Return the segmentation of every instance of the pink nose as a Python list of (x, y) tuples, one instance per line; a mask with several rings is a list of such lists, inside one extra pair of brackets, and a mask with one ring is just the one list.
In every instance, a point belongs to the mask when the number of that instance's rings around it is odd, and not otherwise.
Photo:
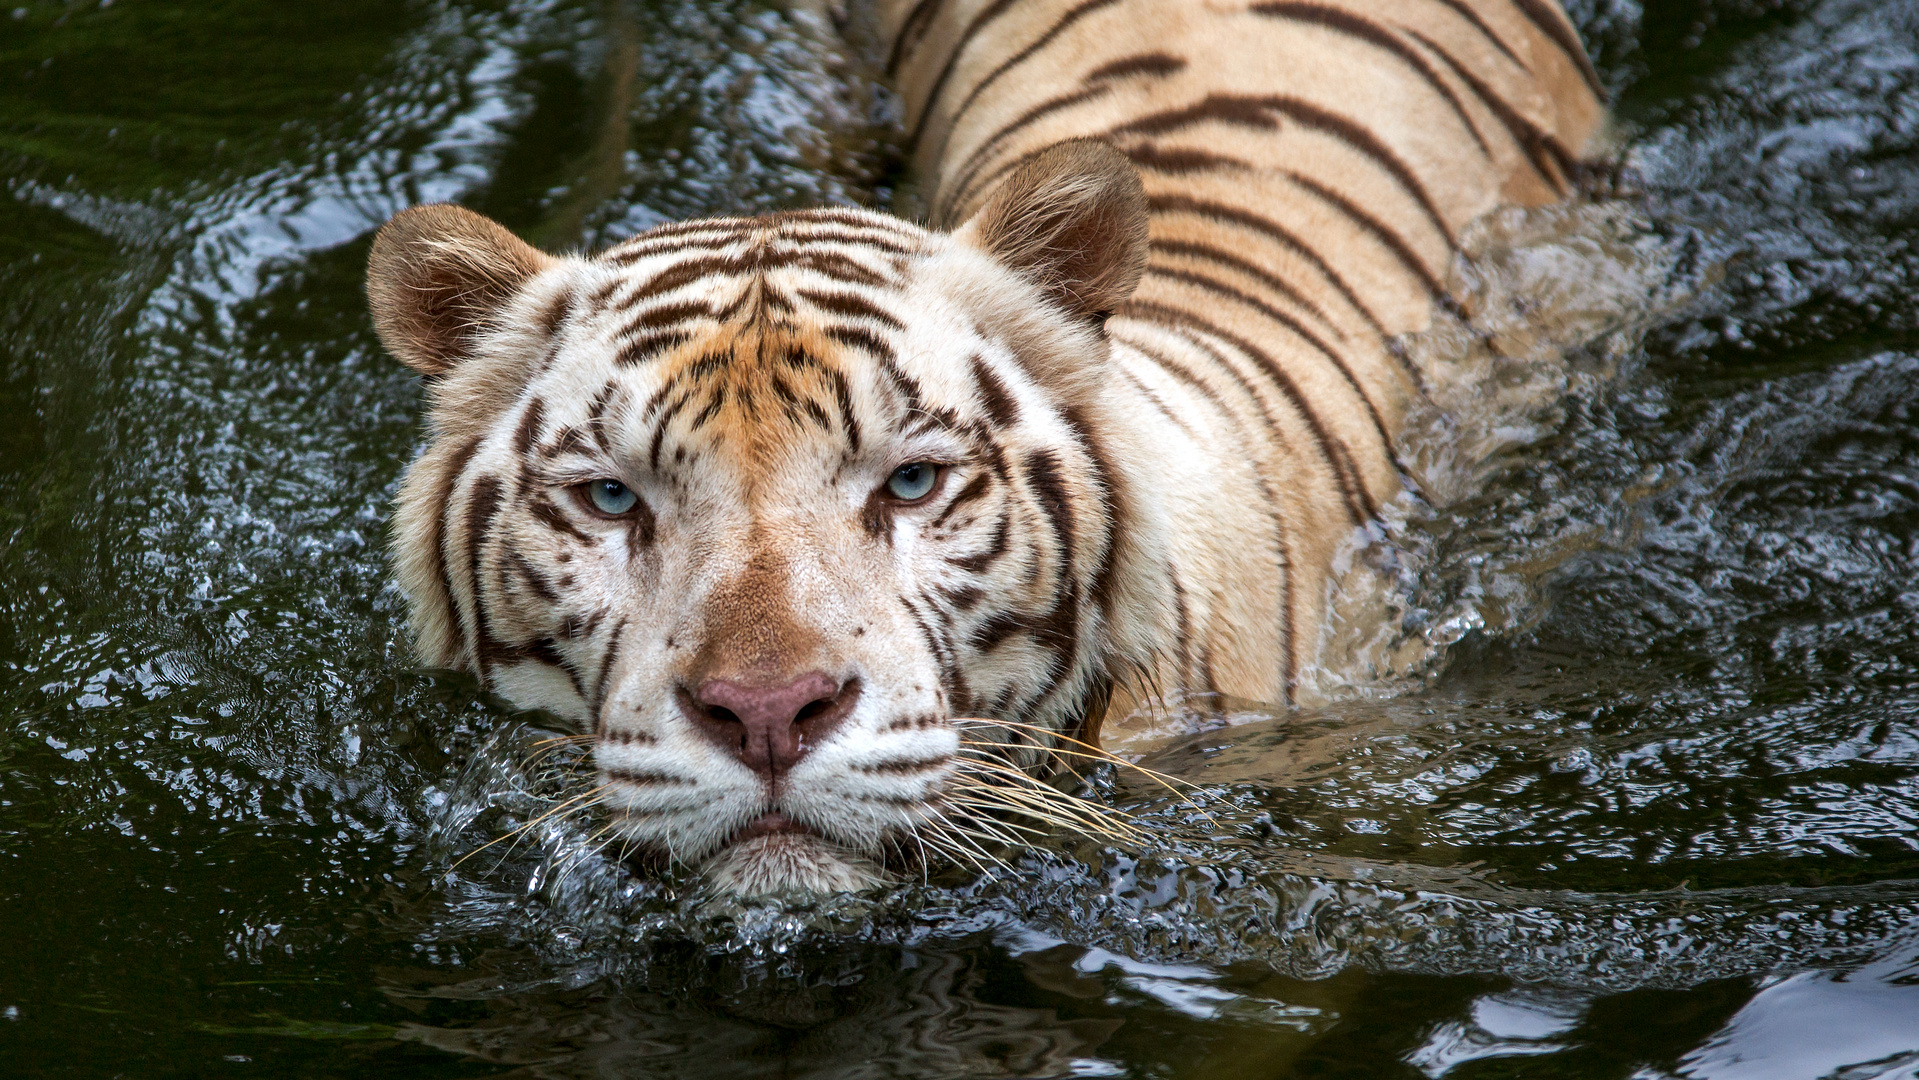
[(843, 682), (815, 670), (778, 686), (716, 678), (705, 679), (689, 694), (682, 690), (681, 705), (704, 736), (771, 781), (789, 770), (846, 718), (860, 694), (857, 681)]

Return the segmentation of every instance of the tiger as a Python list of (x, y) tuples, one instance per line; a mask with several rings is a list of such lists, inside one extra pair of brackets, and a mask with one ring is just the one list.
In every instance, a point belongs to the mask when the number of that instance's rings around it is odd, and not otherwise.
[(472, 673), (493, 694), (576, 724), (590, 742), (599, 814), (645, 861), (688, 867), (722, 896), (824, 896), (884, 885), (908, 868), (969, 858), (1035, 805), (1061, 755), (1096, 753), (1105, 718), (1179, 692), (1287, 704), (1317, 655), (1344, 553), (1381, 533), (1382, 509), (1409, 492), (1397, 442), (1441, 373), (1397, 344), (1441, 318), (1468, 318), (1447, 279), (1468, 225), (1500, 207), (1538, 207), (1576, 197), (1606, 118), (1603, 89), (1572, 24), (1552, 0), (882, 0), (879, 7), (926, 222), (837, 206), (664, 224), (591, 256), (542, 253), (493, 221), (453, 205), (416, 206), (392, 217), (373, 239), (366, 288), (379, 340), (426, 383), (427, 438), (398, 489), (393, 560), (422, 662)]

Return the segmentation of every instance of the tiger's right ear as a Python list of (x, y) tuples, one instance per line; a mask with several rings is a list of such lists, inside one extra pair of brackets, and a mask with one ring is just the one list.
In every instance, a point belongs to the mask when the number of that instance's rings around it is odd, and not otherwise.
[(441, 376), (471, 357), (474, 339), (491, 324), (499, 312), (535, 275), (560, 261), (530, 246), (487, 217), (448, 203), (409, 208), (390, 219), (376, 234), (369, 257), (367, 292), (377, 333), (389, 353), (427, 377)]
[(1148, 203), (1136, 169), (1130, 160), (1103, 140), (1078, 138), (1050, 146), (1012, 172), (982, 209), (955, 231), (956, 238), (990, 254), (1028, 277), (1071, 313), (1100, 323), (1134, 293), (1144, 270), (1148, 238)]

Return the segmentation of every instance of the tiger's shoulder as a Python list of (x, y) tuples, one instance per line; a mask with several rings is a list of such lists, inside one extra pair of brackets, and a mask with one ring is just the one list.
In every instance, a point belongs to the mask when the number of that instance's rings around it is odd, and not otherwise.
[(1108, 323), (1115, 369), (1144, 405), (1127, 414), (1166, 447), (1161, 514), (1199, 525), (1176, 530), (1173, 552), (1155, 574), (1170, 583), (1164, 653), (1153, 662), (1159, 684), (1284, 701), (1318, 658), (1337, 561), (1408, 483), (1398, 457), (1404, 425), (1436, 377), (1396, 347), (1399, 336), (1428, 328), (1436, 314), (1463, 316), (1448, 273), (1469, 223), (1501, 207), (1543, 205), (1573, 196), (1605, 116), (1600, 83), (1571, 23), (1551, 0), (903, 0), (884, 6), (892, 56), (934, 222), (963, 221), (1014, 169), (1064, 138), (1097, 138), (1117, 148), (1139, 172), (1150, 209), (1147, 260), (1140, 286)]

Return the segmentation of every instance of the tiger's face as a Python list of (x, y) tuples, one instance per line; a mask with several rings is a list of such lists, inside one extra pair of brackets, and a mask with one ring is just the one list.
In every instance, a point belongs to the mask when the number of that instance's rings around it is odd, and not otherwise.
[(978, 216), (950, 235), (847, 209), (662, 227), (592, 259), (546, 257), (483, 218), (448, 206), (400, 214), (376, 239), (368, 285), (383, 342), (431, 379), (431, 442), (405, 477), (396, 528), (397, 567), (427, 661), (472, 670), (507, 699), (572, 719), (594, 735), (601, 802), (617, 831), (647, 853), (699, 866), (720, 887), (743, 893), (848, 891), (882, 881), (888, 864), (965, 849), (969, 821), (1037, 799), (1028, 785), (1051, 734), (1082, 726), (1099, 707), (1122, 618), (1125, 566), (1137, 546), (1125, 463), (1140, 459), (1104, 413), (1101, 317), (1133, 289), (1145, 236), (1145, 207), (1129, 165), (1099, 143), (1073, 143), (1039, 156)]

